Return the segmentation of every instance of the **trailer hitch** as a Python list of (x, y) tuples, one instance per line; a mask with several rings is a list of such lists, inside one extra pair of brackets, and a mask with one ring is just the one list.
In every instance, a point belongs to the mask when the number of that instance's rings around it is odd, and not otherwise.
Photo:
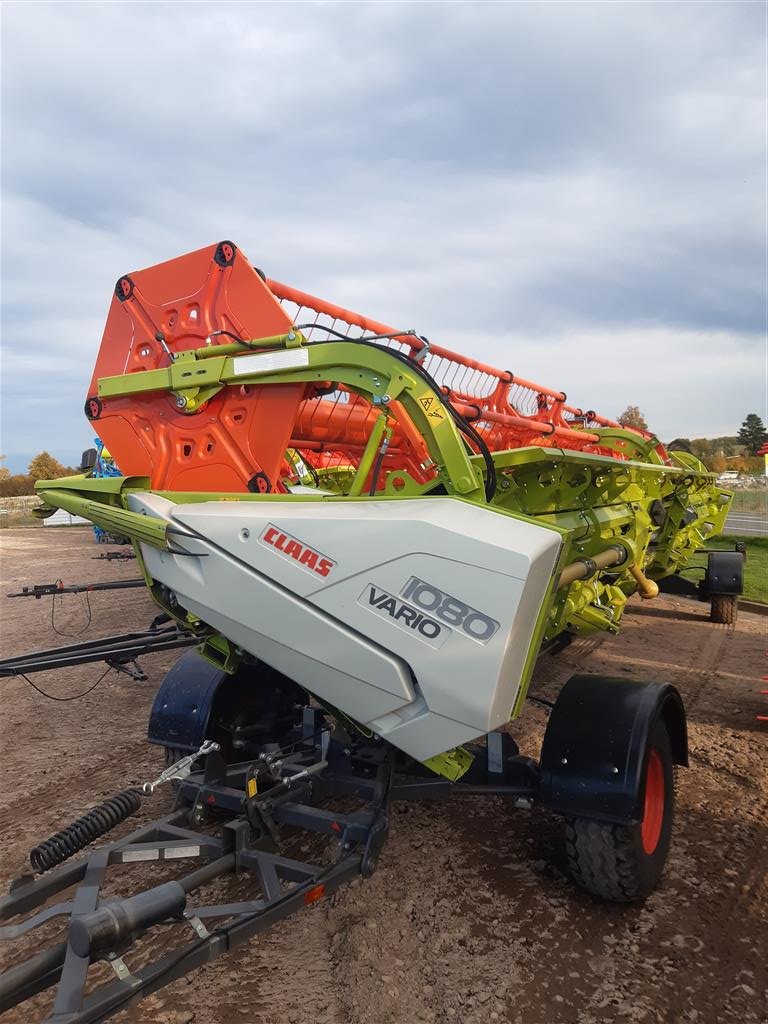
[(210, 740), (205, 740), (196, 752), (184, 756), (169, 766), (154, 780), (150, 782), (144, 782), (141, 787), (142, 794), (151, 795), (160, 785), (175, 780), (180, 781), (187, 778), (191, 774), (192, 766), (199, 758), (220, 750), (220, 744)]
[[(214, 744), (204, 744), (197, 754), (186, 755), (145, 786), (150, 791), (181, 776), (174, 812), (39, 878), (21, 877), (0, 904), (0, 939), (11, 940), (25, 936), (57, 916), (67, 922), (66, 940), (15, 965), (0, 976), (0, 1013), (55, 985), (56, 993), (46, 1024), (98, 1024), (138, 1000), (303, 908), (330, 895), (341, 885), (372, 870), (386, 834), (386, 817), (391, 781), (391, 765), (381, 765), (376, 780), (360, 777), (338, 743), (330, 753), (314, 736), (299, 742), (297, 752), (255, 762), (263, 790), (261, 807), (279, 828), (282, 824), (339, 845), (337, 858), (301, 858), (264, 846), (264, 833), (255, 832), (243, 809), (254, 764), (224, 765)], [(112, 866), (152, 861), (166, 862), (169, 868), (191, 858), (200, 865), (194, 870), (122, 898), (106, 897), (102, 887)], [(240, 884), (232, 901), (216, 902), (218, 891), (203, 891), (208, 882), (234, 875), (251, 877), (255, 889), (243, 898)], [(89, 968), (98, 960), (111, 964), (113, 980), (90, 985)], [(219, 812), (203, 829), (196, 827), (194, 810), (200, 803)], [(157, 950), (150, 937), (158, 924), (169, 930), (171, 948)], [(366, 806), (348, 812), (333, 805), (352, 794)], [(210, 752), (205, 771), (190, 771), (200, 753)], [(74, 887), (74, 894), (59, 897), (69, 901), (51, 904), (51, 898)], [(24, 915), (22, 922), (5, 925), (5, 921)], [(287, 841), (295, 850), (299, 841), (292, 836)], [(145, 952), (131, 956), (140, 943)]]

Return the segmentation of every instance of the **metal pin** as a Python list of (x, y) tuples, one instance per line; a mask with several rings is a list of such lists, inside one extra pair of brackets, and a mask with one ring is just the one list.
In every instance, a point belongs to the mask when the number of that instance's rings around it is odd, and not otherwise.
[(163, 349), (171, 362), (173, 362), (175, 358), (174, 354), (171, 352), (166, 343), (165, 338), (162, 332), (158, 331), (155, 336), (155, 338), (160, 344)]

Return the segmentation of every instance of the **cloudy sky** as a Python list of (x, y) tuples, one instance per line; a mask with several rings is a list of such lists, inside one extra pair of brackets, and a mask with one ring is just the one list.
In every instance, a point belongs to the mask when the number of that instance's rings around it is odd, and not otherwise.
[(615, 416), (629, 403), (641, 405), (652, 428), (663, 438), (733, 434), (750, 410), (765, 415), (766, 253), (766, 6), (756, 3), (441, 3), (39, 4), (4, 2), (2, 16), (3, 449), (15, 470), (43, 447), (72, 464), (92, 437), (81, 410), (114, 284), (120, 275), (229, 236), (271, 276), (569, 393), (572, 402)]

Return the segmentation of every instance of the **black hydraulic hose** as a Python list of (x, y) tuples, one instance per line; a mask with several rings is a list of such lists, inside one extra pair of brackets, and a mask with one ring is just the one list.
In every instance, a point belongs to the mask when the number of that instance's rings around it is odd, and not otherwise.
[[(416, 337), (415, 331), (411, 330), (387, 333), (383, 334), (374, 334), (364, 335), (357, 337), (350, 337), (337, 330), (318, 323), (310, 323), (296, 326), (297, 331), (310, 330), (320, 330), (333, 336), (343, 341), (357, 343), (368, 343), (377, 340), (392, 340), (407, 337)], [(309, 344), (317, 344), (310, 341)]]
[(375, 496), (379, 478), (384, 460), (389, 447), (389, 437), (387, 434), (384, 438), (380, 446), (373, 468), (371, 478), (371, 484), (369, 490), (369, 496)]
[[(478, 432), (459, 414), (430, 373), (419, 363), (404, 353), (388, 347), (387, 352), (417, 373), (444, 404), (459, 430), (472, 440), (484, 460), (486, 471), (485, 498), (489, 504), (495, 494), (497, 478), (495, 466), (489, 448)], [(366, 339), (350, 339), (328, 328), (323, 328), (331, 333), (337, 334), (345, 341), (355, 344), (361, 344), (381, 350), (381, 346)], [(311, 346), (332, 344), (332, 342), (310, 342)], [(401, 332), (397, 337), (407, 335), (408, 332)]]

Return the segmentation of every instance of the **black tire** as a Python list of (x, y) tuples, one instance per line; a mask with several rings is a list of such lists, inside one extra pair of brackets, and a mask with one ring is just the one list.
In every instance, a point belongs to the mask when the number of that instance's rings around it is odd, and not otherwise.
[[(166, 768), (170, 768), (172, 764), (189, 754), (189, 751), (182, 750), (179, 746), (164, 746), (165, 756), (165, 764)], [(180, 783), (178, 779), (174, 778), (167, 784), (170, 792), (175, 798), (178, 793)], [(193, 764), (193, 771), (200, 771), (200, 761), (196, 764)], [(161, 790), (164, 790), (165, 786), (161, 786)]]
[(187, 750), (175, 747), (164, 747), (165, 759), (165, 768), (169, 767), (184, 756), (190, 752)]
[[(668, 733), (662, 722), (658, 721), (653, 729), (646, 752), (643, 773), (644, 820), (632, 826), (624, 826), (580, 818), (572, 819), (566, 823), (566, 850), (570, 871), (577, 884), (592, 894), (613, 902), (630, 902), (646, 898), (656, 886), (664, 869), (671, 839), (674, 808), (674, 781), (672, 753)], [(664, 782), (660, 804), (658, 799), (660, 778)], [(653, 789), (648, 795), (651, 804), (645, 798), (650, 778)]]
[(737, 621), (738, 605), (738, 595), (733, 595), (716, 594), (711, 596), (711, 606), (710, 619), (712, 622), (725, 624), (733, 624)]
[[(189, 753), (189, 751), (181, 748), (171, 747), (164, 747), (165, 761), (165, 768), (169, 767), (177, 761)], [(179, 784), (179, 780), (172, 780), (170, 783), (170, 790), (174, 793), (178, 792)]]

